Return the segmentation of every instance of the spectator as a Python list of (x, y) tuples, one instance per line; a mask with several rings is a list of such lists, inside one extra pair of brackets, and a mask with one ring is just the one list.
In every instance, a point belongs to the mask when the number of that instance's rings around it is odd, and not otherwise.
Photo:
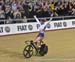
[(72, 12), (71, 14), (75, 16), (75, 7), (74, 9), (73, 7)]
[(0, 6), (0, 24), (4, 24), (4, 21), (3, 21), (5, 18), (5, 13), (3, 9), (2, 11), (2, 6)]
[(19, 8), (19, 10), (23, 10), (22, 4), (23, 3), (19, 0), (17, 2), (17, 8)]
[(3, 9), (2, 11), (2, 6), (0, 6), (0, 20), (6, 19), (5, 18), (5, 13)]
[(13, 15), (15, 20), (16, 19), (21, 19), (22, 18), (21, 15), (22, 17), (21, 13), (18, 8), (14, 11)]
[(6, 19), (13, 19), (13, 11), (12, 11), (10, 6), (6, 6), (5, 12), (6, 16)]
[(54, 0), (50, 2), (50, 7), (53, 11), (54, 9), (55, 5), (54, 7), (55, 3)]
[(42, 3), (40, 2), (36, 2), (35, 7), (34, 5), (34, 10), (36, 16), (37, 14), (37, 17), (42, 17)]
[(17, 8), (17, 2), (18, 1), (14, 0), (13, 1), (11, 5), (13, 11), (15, 11)]
[(68, 16), (68, 11), (67, 4), (68, 6), (67, 2), (64, 2), (63, 9), (63, 15), (61, 16)]
[(72, 0), (67, 1), (65, 0), (37, 0), (33, 3), (34, 0), (0, 0), (0, 19), (6, 19), (4, 18), (9, 19), (20, 19), (26, 17), (27, 18), (31, 18), (35, 15), (37, 15), (37, 17), (48, 17), (53, 16), (51, 17), (60, 16), (66, 16), (75, 15), (75, 2)]
[(62, 1), (61, 0), (57, 0), (59, 1), (55, 2), (55, 6), (59, 6), (62, 5)]
[(0, 0), (0, 6), (2, 6), (2, 10), (5, 10), (5, 5), (3, 0)]
[(23, 21), (19, 19), (23, 18), (22, 17), (21, 13), (18, 8), (14, 11), (13, 15), (15, 20), (12, 22), (17, 23), (21, 23)]
[(49, 6), (47, 1), (45, 2), (43, 2), (42, 5), (42, 10), (43, 8), (42, 15), (44, 17), (50, 17), (50, 15), (48, 11), (49, 10)]
[(51, 17), (59, 16), (58, 15), (57, 13), (56, 10), (53, 10), (51, 14)]
[(72, 13), (72, 8), (73, 8), (70, 4), (68, 10), (69, 8), (68, 13), (68, 15), (71, 15)]
[(30, 1), (28, 0), (26, 1), (24, 1), (23, 5), (24, 13), (25, 11), (25, 16), (28, 18), (30, 15), (31, 10), (32, 12), (33, 7)]
[(6, 0), (4, 1), (6, 5), (11, 5), (12, 0), (11, 2), (11, 0)]

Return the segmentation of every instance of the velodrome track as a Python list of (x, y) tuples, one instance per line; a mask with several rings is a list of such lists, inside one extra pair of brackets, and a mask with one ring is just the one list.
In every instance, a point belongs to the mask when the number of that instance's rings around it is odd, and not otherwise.
[(36, 33), (31, 33), (27, 34), (17, 35), (8, 36), (0, 37), (0, 62), (75, 62), (75, 29), (66, 29), (68, 30), (64, 30), (50, 31), (46, 32), (46, 35), (44, 41), (49, 47), (49, 51), (47, 55), (43, 57), (41, 57), (33, 56), (33, 57), (29, 59), (25, 59), (22, 53), (23, 50), (25, 46), (25, 40), (31, 39), (29, 40), (36, 38), (34, 37), (38, 34)]

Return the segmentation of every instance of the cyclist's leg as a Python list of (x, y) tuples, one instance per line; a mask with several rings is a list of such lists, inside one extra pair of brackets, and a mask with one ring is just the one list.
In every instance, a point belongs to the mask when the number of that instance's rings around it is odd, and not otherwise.
[(36, 42), (37, 47), (41, 47), (41, 39), (42, 41), (44, 37), (44, 33), (39, 33), (34, 41), (35, 44)]
[(36, 38), (34, 42), (38, 44), (36, 44), (38, 49), (39, 48), (41, 47), (41, 42), (43, 39), (43, 37), (40, 37), (40, 36)]

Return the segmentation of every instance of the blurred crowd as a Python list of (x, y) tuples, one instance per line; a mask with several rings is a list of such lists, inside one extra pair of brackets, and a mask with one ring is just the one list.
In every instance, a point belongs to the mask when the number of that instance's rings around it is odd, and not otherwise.
[(75, 2), (71, 0), (66, 0), (68, 1), (64, 0), (0, 0), (0, 20), (9, 19), (20, 19), (29, 18), (33, 18), (34, 15), (37, 15), (37, 17), (49, 17), (64, 16), (68, 16), (72, 15), (70, 16), (75, 15)]

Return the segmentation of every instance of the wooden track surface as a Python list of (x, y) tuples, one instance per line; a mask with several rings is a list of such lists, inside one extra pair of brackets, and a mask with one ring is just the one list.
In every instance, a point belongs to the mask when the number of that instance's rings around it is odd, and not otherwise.
[(64, 30), (52, 31), (46, 32), (46, 35), (44, 41), (49, 47), (49, 50), (47, 55), (43, 57), (41, 57), (33, 56), (33, 57), (29, 59), (25, 59), (22, 53), (25, 46), (25, 40), (26, 40), (30, 39), (28, 40), (35, 39), (35, 35), (36, 37), (37, 33), (24, 34), (20, 35), (16, 35), (10, 36), (0, 37), (0, 62), (75, 62), (75, 29), (67, 29), (69, 30)]

